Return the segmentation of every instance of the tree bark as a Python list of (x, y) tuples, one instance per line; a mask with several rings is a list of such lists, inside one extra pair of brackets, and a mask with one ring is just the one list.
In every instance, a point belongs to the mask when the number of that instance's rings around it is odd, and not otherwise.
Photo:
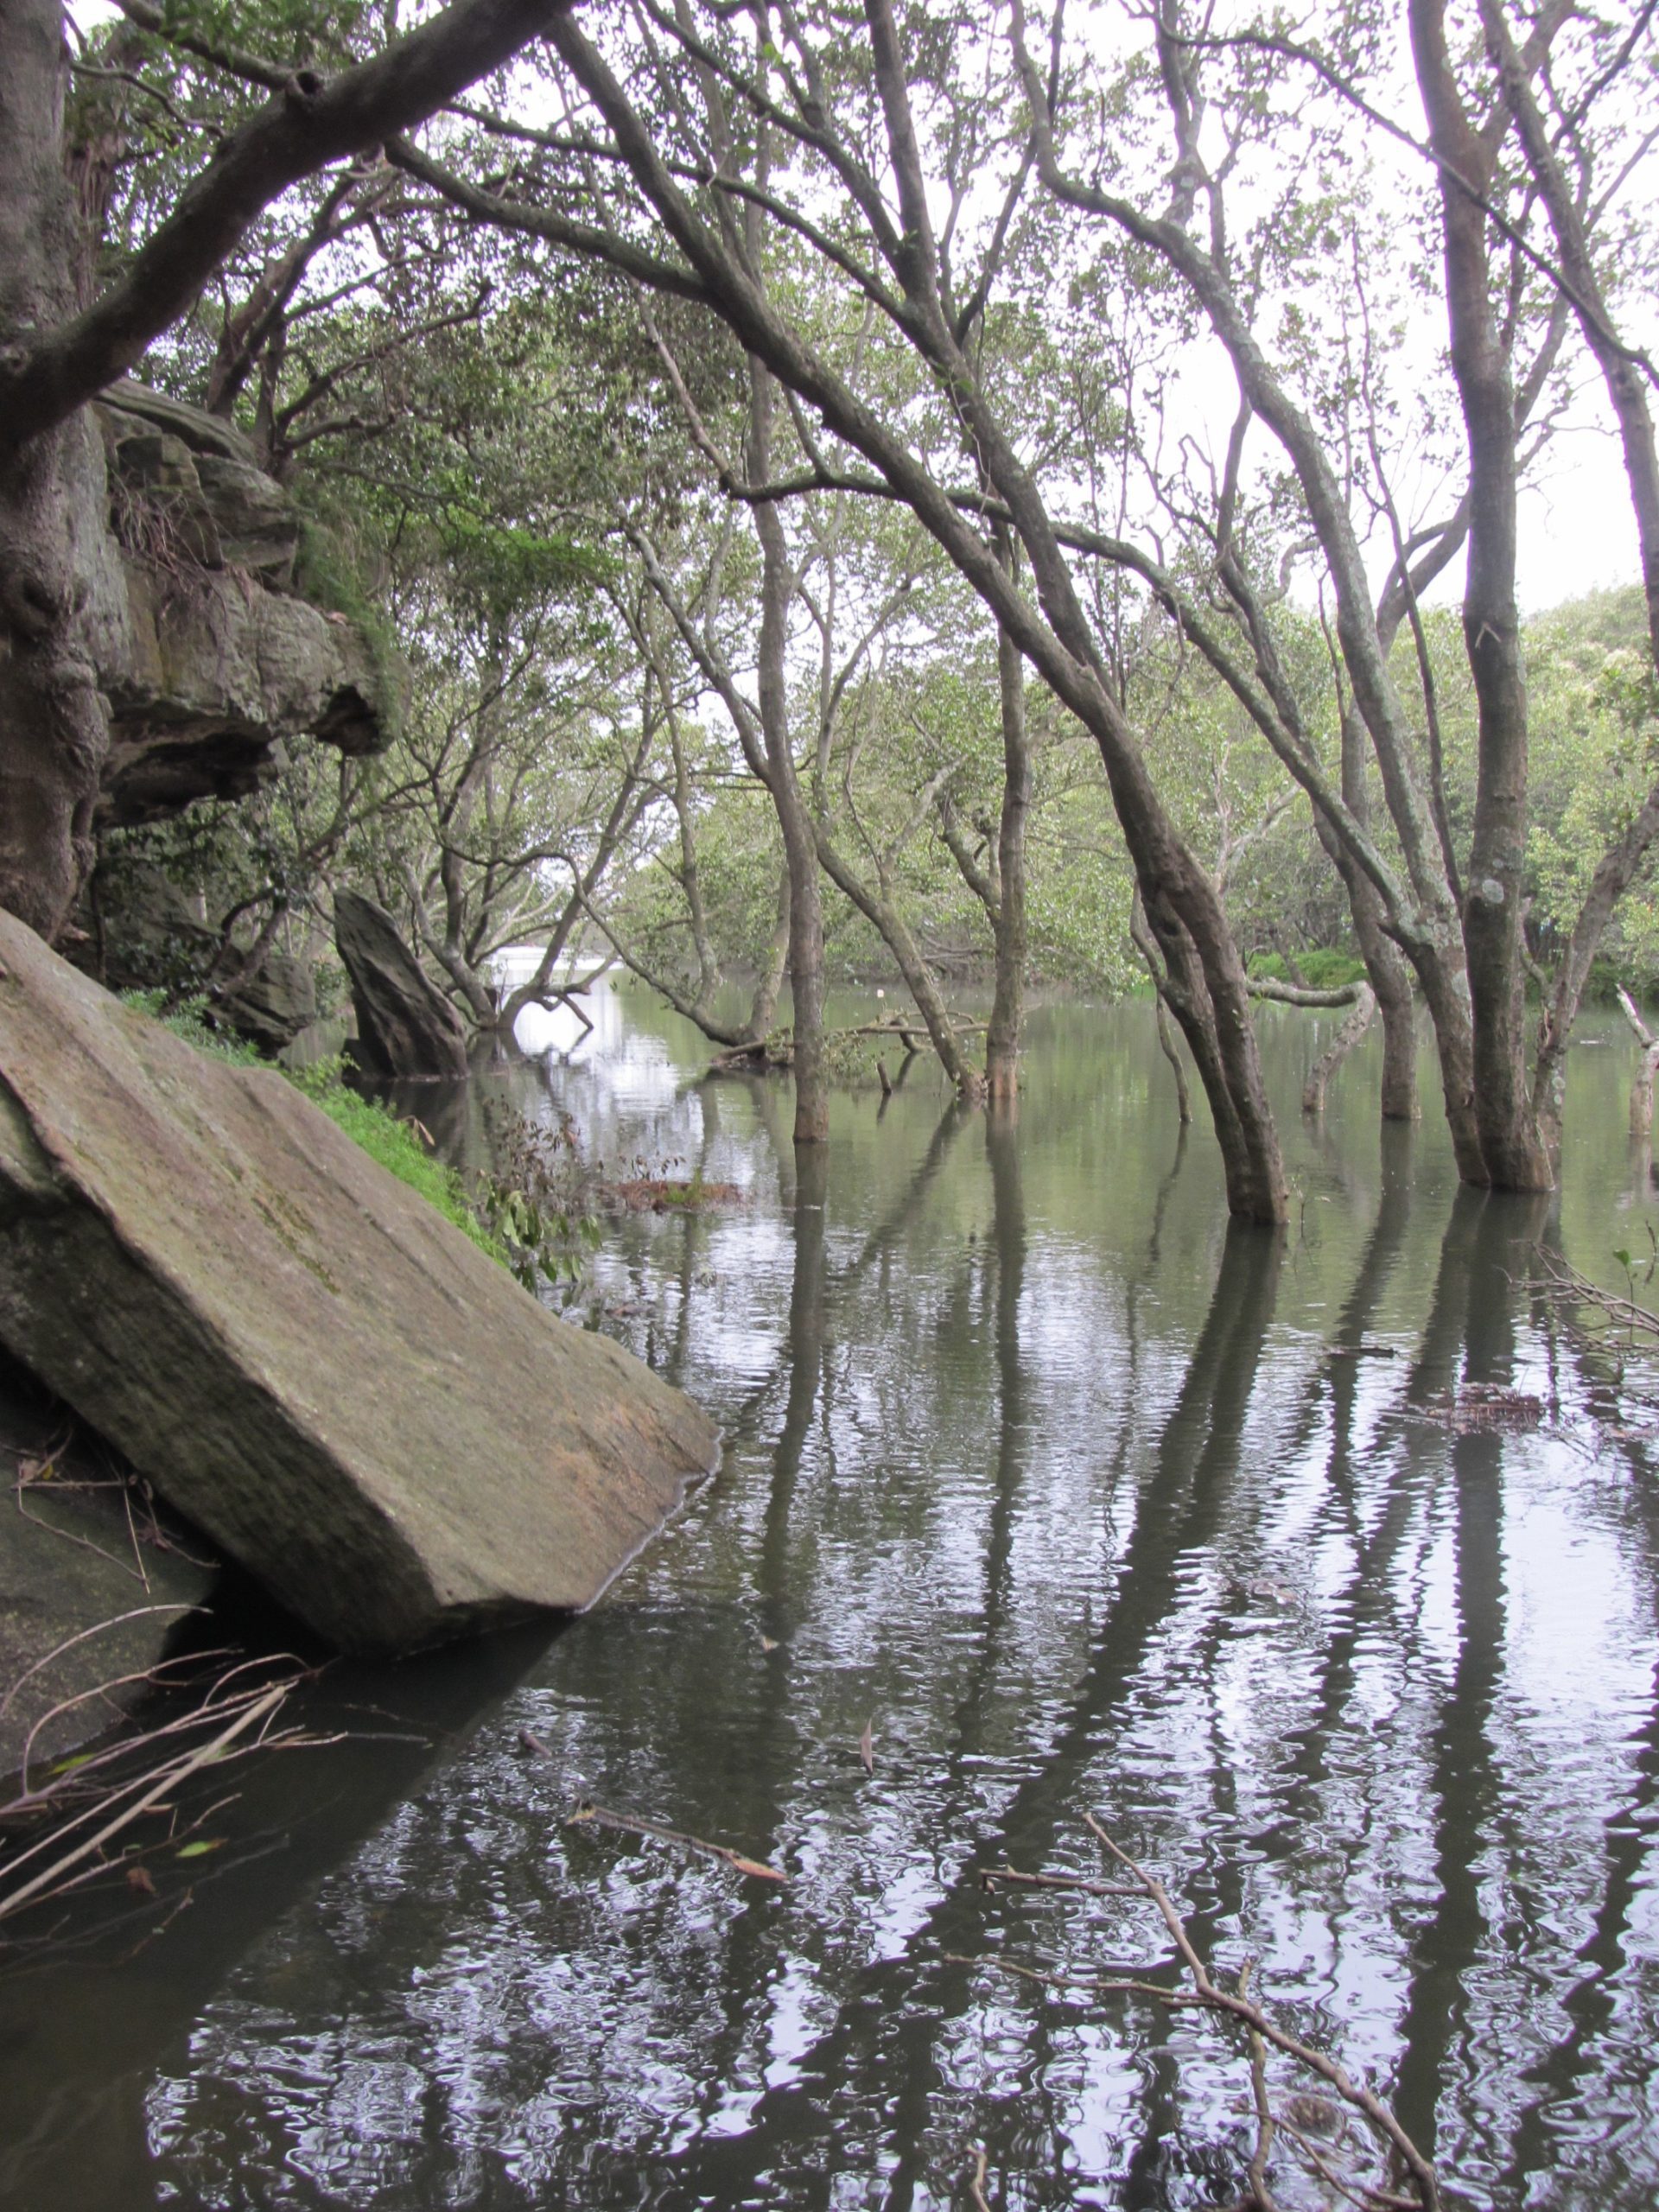
[[(97, 547), (108, 525), (102, 442), (86, 416), (61, 417), (25, 446), (0, 437), (0, 901), (49, 940), (59, 932), (93, 862), (92, 817), (109, 742), (108, 708), (99, 690), (94, 625)], [(62, 162), (62, 118), (67, 66), (57, 0), (9, 0), (0, 10), (0, 372), (27, 355), (37, 333), (73, 317), (82, 259), (77, 210)]]
[(1530, 1191), (1551, 1188), (1554, 1171), (1534, 1114), (1527, 1071), (1522, 928), (1528, 811), (1528, 718), (1516, 600), (1516, 437), (1514, 397), (1507, 357), (1491, 310), (1486, 215), (1478, 196), (1490, 183), (1493, 161), (1465, 111), (1445, 46), (1444, 0), (1409, 0), (1408, 15), (1414, 66), (1433, 147), (1440, 160), (1439, 185), (1452, 365), (1461, 402), (1470, 460), (1470, 524), (1463, 626), (1478, 708), (1478, 789), (1462, 921), (1473, 1021), (1474, 1108), (1488, 1181), (1502, 1190)]
[(995, 979), (986, 1043), (985, 1086), (992, 1107), (1005, 1107), (1017, 1101), (1028, 941), (1026, 866), (1026, 832), (1031, 799), (1032, 772), (1027, 716), (1023, 656), (1005, 626), (998, 624), (999, 690), (1004, 762), (1003, 791), (998, 835), (998, 904), (995, 918)]
[[(796, 1144), (823, 1143), (828, 1140), (828, 1086), (823, 1058), (823, 932), (817, 839), (798, 776), (790, 735), (785, 663), (789, 604), (794, 582), (782, 523), (775, 506), (766, 502), (755, 510), (755, 524), (762, 554), (758, 672), (758, 703), (770, 786), (782, 834), (790, 877), (790, 978), (792, 1009)], [(752, 356), (750, 419), (745, 466), (762, 482), (769, 473), (776, 381), (762, 361)]]

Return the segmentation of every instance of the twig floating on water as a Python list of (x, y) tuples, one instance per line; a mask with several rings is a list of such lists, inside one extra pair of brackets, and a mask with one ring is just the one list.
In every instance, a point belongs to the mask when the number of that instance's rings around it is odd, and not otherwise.
[(738, 1853), (734, 1848), (701, 1839), (692, 1834), (604, 1808), (590, 1800), (583, 1800), (567, 1818), (566, 1825), (591, 1822), (619, 1832), (681, 1846), (721, 1860), (740, 1874), (781, 1885), (786, 1884), (789, 1877), (779, 1870)]
[(982, 1889), (995, 1890), (999, 1885), (1078, 1891), (1093, 1896), (1126, 1897), (1142, 1897), (1145, 1893), (1138, 1885), (1107, 1883), (1084, 1877), (1026, 1872), (1006, 1864), (999, 1867), (981, 1870), (979, 1879)]
[(974, 2166), (968, 2181), (969, 2201), (976, 2212), (991, 2212), (988, 2202), (984, 2192), (987, 2176), (987, 2156), (983, 2148), (976, 2150)]

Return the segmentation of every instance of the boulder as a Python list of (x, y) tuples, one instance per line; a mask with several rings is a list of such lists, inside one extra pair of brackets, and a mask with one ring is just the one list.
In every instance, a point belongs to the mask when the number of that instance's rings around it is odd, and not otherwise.
[(165, 1497), (324, 1637), (344, 1649), (393, 1650), (438, 1641), (540, 1610), (588, 1605), (717, 1456), (718, 1434), (703, 1412), (610, 1341), (560, 1322), (424, 1200), (388, 1175), (277, 1072), (211, 1061), (69, 966), (12, 916), (0, 919), (0, 1342), (123, 1452)]
[(219, 999), (214, 1008), (215, 1020), (227, 1024), (236, 1034), (274, 1059), (316, 1020), (318, 1011), (315, 973), (307, 963), (270, 950), (265, 953), (257, 973)]
[(357, 1062), (367, 1075), (396, 1079), (466, 1076), (468, 1065), (466, 1030), (454, 1008), (424, 974), (385, 910), (359, 893), (342, 889), (334, 894), (335, 942), (349, 977), (358, 1026)]

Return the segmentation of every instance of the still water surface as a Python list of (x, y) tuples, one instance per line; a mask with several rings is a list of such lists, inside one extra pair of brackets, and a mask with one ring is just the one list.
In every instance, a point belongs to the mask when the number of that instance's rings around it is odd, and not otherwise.
[[(696, 1083), (704, 1056), (685, 1027), (635, 995), (601, 998), (595, 1038), (417, 1109), (465, 1154), (492, 1087), (531, 1113), (567, 1107), (607, 1163), (677, 1160), (747, 1191), (742, 1206), (626, 1222), (596, 1263), (608, 1328), (713, 1410), (729, 1439), (722, 1471), (584, 1620), (397, 1669), (334, 1676), (311, 1717), (348, 1716), (356, 1739), (244, 1777), (233, 1862), (158, 1936), (106, 1929), (91, 1950), (0, 1978), (0, 2202), (36, 2212), (152, 2208), (925, 2208), (957, 2204), (982, 2146), (989, 2202), (1010, 2207), (1209, 2207), (1237, 2193), (1248, 2123), (1236, 2051), (1204, 2021), (1013, 1980), (973, 1958), (1122, 1967), (1166, 1955), (1140, 1908), (1072, 1893), (987, 1893), (982, 1866), (1100, 1873), (1090, 1809), (1177, 1891), (1201, 1948), (1230, 1970), (1246, 1961), (1287, 2019), (1383, 2083), (1463, 2203), (1637, 2212), (1659, 2200), (1659, 1461), (1525, 1281), (1539, 1236), (1603, 1277), (1659, 1214), (1647, 1158), (1624, 1135), (1630, 1048), (1595, 1022), (1573, 1058), (1567, 1188), (1554, 1204), (1458, 1192), (1439, 1120), (1378, 1134), (1374, 1046), (1338, 1076), (1323, 1127), (1300, 1125), (1295, 1096), (1323, 1030), (1294, 1014), (1262, 1024), (1298, 1205), (1287, 1235), (1229, 1229), (1207, 1131), (1181, 1141), (1146, 1007), (1039, 1008), (1017, 1127), (956, 1110), (922, 1061), (894, 1098), (839, 1097), (827, 1157), (797, 1166), (778, 1085)], [(583, 1794), (782, 1866), (785, 1889), (564, 1817)], [(1514, 1383), (1547, 1402), (1535, 1433), (1451, 1433), (1433, 1405), (1466, 1382)]]

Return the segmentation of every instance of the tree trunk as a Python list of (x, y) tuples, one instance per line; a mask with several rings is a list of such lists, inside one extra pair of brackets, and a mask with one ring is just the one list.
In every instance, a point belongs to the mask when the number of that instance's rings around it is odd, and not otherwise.
[[(94, 639), (99, 550), (107, 540), (107, 494), (101, 439), (84, 410), (22, 444), (0, 446), (0, 901), (50, 941), (61, 929), (93, 864), (92, 814), (109, 741), (108, 708), (99, 690)], [(62, 162), (62, 112), (67, 70), (58, 0), (8, 0), (0, 10), (0, 363), (21, 355), (37, 333), (67, 321), (77, 309), (76, 272), (83, 266), (79, 224)]]
[(998, 671), (1004, 759), (1004, 783), (998, 840), (998, 903), (995, 918), (995, 981), (986, 1043), (985, 1088), (991, 1106), (1003, 1108), (1017, 1101), (1027, 946), (1025, 841), (1032, 784), (1022, 654), (1005, 626), (998, 625)]
[[(764, 502), (755, 508), (755, 526), (763, 552), (758, 664), (758, 701), (771, 790), (783, 837), (790, 879), (789, 969), (792, 1007), (796, 1144), (821, 1143), (828, 1139), (828, 1087), (823, 1059), (823, 931), (817, 843), (790, 742), (786, 677), (787, 614), (793, 582), (781, 519), (774, 505)], [(771, 372), (752, 358), (750, 429), (746, 464), (755, 481), (767, 480), (775, 386)]]
[(1515, 585), (1516, 548), (1516, 438), (1514, 398), (1508, 363), (1491, 308), (1486, 216), (1477, 197), (1491, 178), (1492, 161), (1464, 110), (1445, 48), (1444, 0), (1409, 0), (1412, 49), (1433, 147), (1442, 163), (1439, 180), (1452, 362), (1465, 420), (1470, 460), (1470, 529), (1463, 625), (1478, 707), (1478, 781), (1463, 924), (1471, 1008), (1474, 1108), (1487, 1178), (1496, 1188), (1529, 1192), (1552, 1187), (1553, 1168), (1539, 1131), (1527, 1077), (1522, 925), (1527, 821), (1528, 721)]
[(1376, 1010), (1375, 992), (1368, 985), (1363, 987), (1353, 1007), (1310, 1073), (1303, 1091), (1302, 1112), (1315, 1116), (1323, 1115), (1328, 1084), (1338, 1068), (1363, 1038)]

